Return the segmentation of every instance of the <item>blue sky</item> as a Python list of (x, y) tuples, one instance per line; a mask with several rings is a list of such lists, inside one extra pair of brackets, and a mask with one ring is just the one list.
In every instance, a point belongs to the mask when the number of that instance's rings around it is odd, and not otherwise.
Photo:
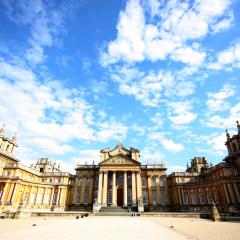
[(63, 168), (72, 172), (77, 163), (98, 162), (100, 149), (107, 147), (113, 148), (120, 140), (127, 147), (134, 147), (140, 149), (143, 163), (166, 163), (169, 171), (185, 170), (186, 162), (195, 156), (206, 156), (210, 162), (215, 164), (222, 160), (226, 154), (225, 145), (225, 127), (233, 134), (236, 132), (236, 120), (240, 119), (239, 75), (240, 61), (240, 1), (232, 0), (160, 1), (156, 0), (100, 1), (44, 1), (40, 0), (28, 1), (0, 0), (0, 124), (6, 123), (9, 138), (17, 130), (19, 147), (16, 155), (27, 165), (41, 157), (47, 157), (60, 161)]

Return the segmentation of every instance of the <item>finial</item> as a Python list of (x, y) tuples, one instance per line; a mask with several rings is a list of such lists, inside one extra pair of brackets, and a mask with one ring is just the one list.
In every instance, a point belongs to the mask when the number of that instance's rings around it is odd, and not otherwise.
[(0, 136), (4, 136), (5, 135), (6, 125), (7, 124), (3, 124), (1, 129), (0, 130)]
[(122, 141), (119, 141), (117, 145), (118, 147), (123, 146), (123, 145)]
[(229, 135), (227, 128), (226, 131), (226, 135), (227, 139), (230, 139), (230, 133)]
[(12, 142), (16, 143), (17, 139), (17, 132), (14, 132), (14, 135), (12, 139)]
[(240, 135), (240, 125), (238, 120), (236, 121), (238, 130), (238, 135)]

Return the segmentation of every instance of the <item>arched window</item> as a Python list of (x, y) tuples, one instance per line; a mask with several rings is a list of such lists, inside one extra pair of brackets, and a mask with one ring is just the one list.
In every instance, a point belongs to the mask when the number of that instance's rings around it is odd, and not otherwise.
[(82, 177), (79, 177), (79, 186), (82, 187)]
[(88, 177), (86, 177), (86, 186), (89, 187), (90, 185), (90, 178)]
[(96, 174), (94, 177), (94, 186), (97, 187), (98, 185), (99, 178)]
[(160, 177), (159, 180), (159, 186), (162, 187), (164, 186), (164, 179)]
[(147, 180), (145, 176), (143, 176), (142, 179), (142, 186), (147, 186)]
[(151, 179), (152, 187), (155, 187), (156, 185), (156, 178), (153, 176)]

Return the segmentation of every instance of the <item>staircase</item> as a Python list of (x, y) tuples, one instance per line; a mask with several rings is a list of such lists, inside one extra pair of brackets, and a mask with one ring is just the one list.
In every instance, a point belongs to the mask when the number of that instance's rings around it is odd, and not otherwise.
[(95, 213), (96, 216), (131, 216), (131, 213), (128, 212), (128, 209), (120, 206), (112, 207), (114, 206), (110, 206), (106, 207), (102, 207), (98, 213)]

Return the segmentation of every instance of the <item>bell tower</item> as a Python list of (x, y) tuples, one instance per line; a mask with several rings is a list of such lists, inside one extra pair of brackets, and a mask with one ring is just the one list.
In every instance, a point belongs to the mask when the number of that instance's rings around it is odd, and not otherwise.
[(14, 133), (14, 135), (11, 140), (5, 136), (6, 129), (6, 125), (4, 123), (0, 130), (0, 151), (3, 153), (10, 155), (15, 155), (16, 149), (18, 146), (16, 142), (17, 140), (17, 133)]

